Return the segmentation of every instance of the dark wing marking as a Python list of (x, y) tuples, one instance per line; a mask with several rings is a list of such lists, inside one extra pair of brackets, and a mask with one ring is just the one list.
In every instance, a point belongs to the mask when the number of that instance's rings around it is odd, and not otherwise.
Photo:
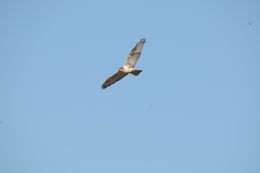
[(108, 87), (121, 79), (127, 75), (129, 73), (125, 73), (123, 72), (119, 71), (110, 77), (103, 83), (102, 88), (103, 89), (107, 88)]

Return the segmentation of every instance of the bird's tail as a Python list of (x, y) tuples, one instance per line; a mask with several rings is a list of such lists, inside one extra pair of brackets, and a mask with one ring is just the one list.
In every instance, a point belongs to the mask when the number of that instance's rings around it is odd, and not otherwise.
[(140, 74), (142, 71), (143, 70), (134, 70), (130, 73), (136, 76)]

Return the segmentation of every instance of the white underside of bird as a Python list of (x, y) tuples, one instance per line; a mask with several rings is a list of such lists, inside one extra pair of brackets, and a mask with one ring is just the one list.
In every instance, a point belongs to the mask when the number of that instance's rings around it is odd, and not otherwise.
[(125, 64), (124, 66), (118, 69), (121, 71), (127, 73), (131, 73), (134, 69), (134, 68), (126, 66)]

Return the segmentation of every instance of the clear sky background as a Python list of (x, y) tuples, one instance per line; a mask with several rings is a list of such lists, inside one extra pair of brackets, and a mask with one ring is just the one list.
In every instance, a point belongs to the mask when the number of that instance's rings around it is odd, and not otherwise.
[[(153, 173), (260, 173), (260, 13), (260, 0), (218, 0), (212, 1), (204, 0), (148, 1), (136, 0), (127, 1), (113, 0), (105, 1), (72, 0), (46, 0), (42, 1), (28, 0), (0, 0), (0, 173), (142, 173), (146, 172)], [(138, 77), (128, 76), (109, 88), (102, 90), (101, 86), (105, 79), (114, 73), (124, 62), (129, 52), (142, 37), (148, 39), (136, 69), (144, 70)]]

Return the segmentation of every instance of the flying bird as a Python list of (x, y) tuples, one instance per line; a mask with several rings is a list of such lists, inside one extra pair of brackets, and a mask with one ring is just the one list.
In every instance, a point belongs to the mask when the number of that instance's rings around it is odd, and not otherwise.
[(141, 70), (135, 70), (134, 68), (137, 62), (141, 55), (141, 54), (144, 44), (147, 41), (143, 38), (142, 38), (131, 51), (128, 56), (126, 61), (124, 65), (118, 69), (118, 72), (111, 76), (103, 83), (102, 88), (103, 89), (107, 88), (108, 87), (121, 79), (130, 73), (136, 76), (140, 74), (143, 71)]

